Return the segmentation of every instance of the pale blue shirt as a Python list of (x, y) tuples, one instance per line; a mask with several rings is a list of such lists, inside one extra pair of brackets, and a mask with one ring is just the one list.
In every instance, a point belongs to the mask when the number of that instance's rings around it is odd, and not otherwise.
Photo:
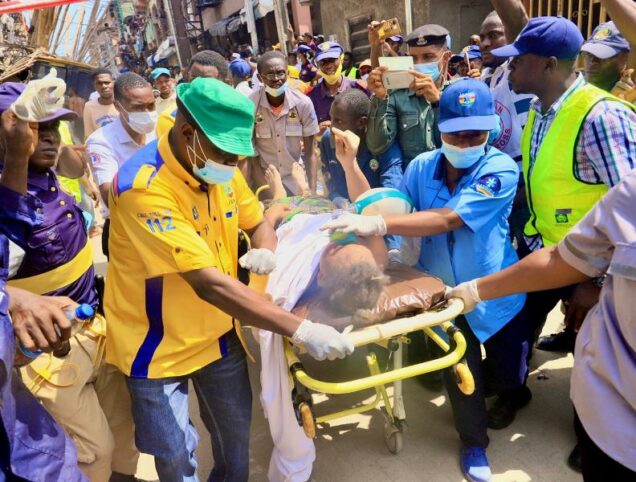
[[(458, 214), (465, 224), (452, 232), (422, 238), (420, 255), (417, 267), (441, 278), (447, 285), (452, 286), (499, 271), (517, 262), (518, 258), (511, 244), (507, 219), (510, 213), (517, 186), (519, 169), (511, 157), (492, 147), (477, 163), (466, 171), (453, 192), (449, 192), (444, 179), (445, 158), (439, 149), (419, 155), (408, 166), (400, 189), (411, 198), (417, 211), (439, 208), (450, 208)], [(526, 295), (520, 294), (488, 301), (479, 304), (475, 310), (465, 316), (478, 339), (483, 343), (522, 310)]]

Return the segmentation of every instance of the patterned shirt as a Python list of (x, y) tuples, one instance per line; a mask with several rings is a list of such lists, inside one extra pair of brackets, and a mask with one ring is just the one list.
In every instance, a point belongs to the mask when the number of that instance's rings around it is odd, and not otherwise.
[[(605, 184), (610, 188), (617, 184), (626, 174), (636, 167), (636, 129), (632, 126), (636, 125), (636, 113), (617, 101), (603, 100), (594, 106), (583, 123), (576, 146), (574, 172), (575, 177), (583, 182), (593, 184)], [(531, 107), (536, 113), (531, 139), (530, 156), (530, 173), (532, 170), (540, 147), (548, 131), (561, 107), (574, 92), (585, 84), (583, 76), (579, 74), (576, 80), (556, 102), (543, 114), (539, 98), (532, 102)], [(544, 246), (540, 235), (524, 238), (530, 250), (534, 251)]]

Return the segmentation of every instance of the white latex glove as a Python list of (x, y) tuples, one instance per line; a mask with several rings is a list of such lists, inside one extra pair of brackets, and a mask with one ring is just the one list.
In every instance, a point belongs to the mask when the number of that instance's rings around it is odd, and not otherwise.
[(52, 68), (46, 76), (40, 79), (30, 81), (26, 86), (25, 89), (12, 105), (11, 109), (20, 120), (36, 122), (53, 114), (63, 106), (66, 85), (64, 81), (56, 77), (56, 69)]
[(365, 237), (372, 236), (384, 236), (387, 231), (386, 224), (383, 217), (380, 215), (368, 216), (356, 214), (346, 214), (336, 219), (331, 221), (323, 225), (320, 230), (341, 231), (345, 233), (353, 233), (357, 235)]
[(467, 313), (471, 311), (482, 301), (479, 295), (477, 284), (478, 279), (474, 279), (468, 282), (461, 283), (455, 287), (448, 290), (445, 295), (445, 299), (454, 298), (460, 298), (464, 303), (464, 309), (461, 313)]
[(271, 273), (274, 269), (276, 265), (275, 255), (271, 250), (264, 248), (258, 248), (254, 249), (251, 249), (239, 259), (240, 266), (256, 274), (263, 275)]
[(354, 348), (352, 344), (347, 338), (344, 333), (340, 333), (332, 327), (324, 324), (314, 323), (305, 318), (292, 337), (292, 343), (302, 344), (310, 355), (317, 360), (343, 358), (353, 352)]

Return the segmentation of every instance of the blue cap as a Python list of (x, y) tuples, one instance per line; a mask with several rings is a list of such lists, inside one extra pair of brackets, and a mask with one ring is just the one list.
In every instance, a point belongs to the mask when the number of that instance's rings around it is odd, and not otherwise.
[[(26, 85), (22, 83), (10, 82), (7, 82), (0, 84), (0, 113), (8, 110), (11, 106), (19, 97), (25, 89)], [(45, 118), (39, 120), (39, 123), (44, 123), (59, 119), (64, 120), (73, 121), (78, 117), (75, 112), (65, 108), (60, 108), (53, 114)]]
[(327, 41), (322, 43), (317, 46), (318, 50), (316, 55), (315, 62), (317, 63), (325, 59), (336, 59), (340, 57), (343, 53), (343, 48), (336, 42)]
[(297, 48), (296, 50), (298, 53), (305, 54), (312, 51), (311, 47), (308, 46), (304, 44), (300, 44)]
[(629, 43), (619, 31), (613, 21), (599, 24), (592, 34), (589, 39), (585, 42), (581, 48), (581, 52), (586, 52), (591, 54), (600, 59), (607, 59), (613, 57), (621, 52), (628, 52), (632, 49)]
[(252, 75), (252, 71), (250, 65), (244, 60), (240, 59), (236, 59), (229, 63), (229, 68), (232, 73), (235, 77), (244, 78), (248, 77)]
[(532, 54), (544, 57), (553, 57), (571, 60), (577, 57), (584, 39), (576, 24), (563, 17), (553, 17), (538, 17), (530, 19), (513, 44), (492, 50), (491, 54), (498, 57), (511, 57)]
[(400, 35), (396, 35), (388, 37), (388, 40), (390, 40), (394, 42), (402, 44), (404, 40), (402, 36)]
[(451, 61), (462, 60), (464, 57), (464, 53), (468, 53), (469, 60), (473, 60), (477, 58), (481, 59), (482, 57), (480, 47), (475, 45), (471, 45), (463, 48), (461, 52), (455, 54), (451, 57)]
[(499, 121), (495, 111), (493, 98), (489, 88), (483, 81), (466, 77), (453, 82), (443, 90), (439, 106), (439, 131), (443, 133), (453, 133), (463, 131), (488, 131), (494, 129)]
[(78, 306), (75, 311), (75, 318), (79, 320), (87, 320), (93, 317), (95, 313), (95, 311), (91, 305), (84, 303)]
[(171, 77), (171, 75), (170, 71), (166, 68), (165, 68), (159, 67), (161, 68), (155, 68), (150, 74), (153, 80), (156, 80), (159, 76), (164, 75), (168, 75), (166, 76)]

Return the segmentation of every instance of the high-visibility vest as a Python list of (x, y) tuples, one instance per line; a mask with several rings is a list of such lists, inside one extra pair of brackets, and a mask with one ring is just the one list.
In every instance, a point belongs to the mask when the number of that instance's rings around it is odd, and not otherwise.
[(534, 110), (530, 110), (528, 120), (522, 135), (521, 145), (523, 161), (523, 172), (526, 188), (526, 195), (530, 212), (530, 218), (524, 229), (524, 234), (530, 237), (540, 234), (544, 246), (556, 245), (568, 232), (599, 200), (609, 190), (605, 184), (590, 184), (576, 178), (574, 174), (576, 146), (586, 116), (597, 103), (604, 100), (616, 100), (633, 109), (633, 106), (590, 84), (586, 84), (574, 92), (562, 105), (542, 142), (532, 167), (530, 160), (531, 137), (536, 117)]
[(346, 77), (353, 79), (356, 79), (358, 70), (356, 67), (351, 67), (351, 68), (347, 74), (346, 73)]

